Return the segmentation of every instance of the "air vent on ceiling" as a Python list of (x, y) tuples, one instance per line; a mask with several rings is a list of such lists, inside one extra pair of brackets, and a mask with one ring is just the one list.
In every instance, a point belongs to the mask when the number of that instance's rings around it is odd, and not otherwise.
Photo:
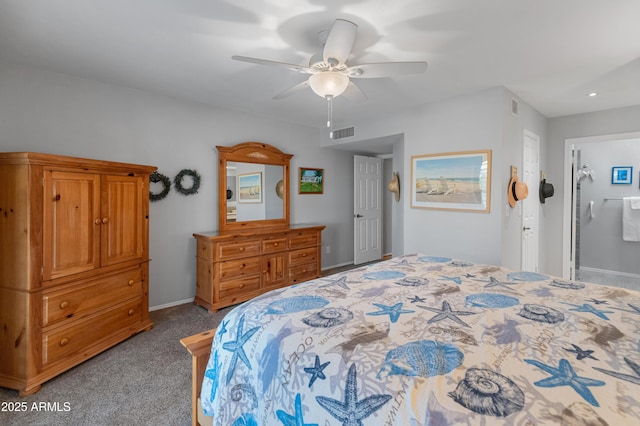
[(519, 104), (517, 100), (512, 98), (511, 103), (511, 110), (512, 114), (517, 116), (518, 114), (518, 110)]
[(353, 137), (355, 133), (355, 128), (353, 126), (346, 128), (337, 130), (333, 130), (331, 133), (331, 139), (335, 140), (344, 138)]

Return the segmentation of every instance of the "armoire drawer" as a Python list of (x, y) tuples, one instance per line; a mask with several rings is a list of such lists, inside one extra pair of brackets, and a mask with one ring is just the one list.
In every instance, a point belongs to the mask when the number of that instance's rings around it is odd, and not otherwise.
[(293, 267), (309, 263), (313, 263), (315, 264), (317, 257), (318, 250), (317, 247), (310, 247), (305, 249), (296, 250), (289, 253), (289, 266)]
[(318, 238), (316, 233), (311, 234), (304, 234), (290, 237), (289, 242), (289, 248), (293, 249), (301, 247), (315, 246), (318, 242)]
[(109, 336), (137, 323), (142, 321), (142, 298), (140, 297), (126, 303), (120, 304), (91, 316), (70, 323), (60, 327), (56, 327), (49, 331), (43, 331), (42, 342), (43, 347), (42, 358), (43, 365), (49, 364), (83, 350), (87, 347)]
[(98, 308), (114, 305), (142, 294), (142, 273), (140, 267), (107, 276), (77, 285), (68, 286), (61, 290), (47, 290), (42, 297), (42, 323), (43, 327), (63, 321), (76, 319), (90, 314)]
[(252, 257), (235, 260), (231, 260), (218, 263), (219, 273), (219, 278), (222, 280), (238, 277), (260, 274), (260, 256), (255, 257)]
[(258, 256), (260, 253), (261, 247), (259, 239), (253, 241), (239, 242), (219, 243), (217, 249), (217, 256), (216, 260), (225, 260), (245, 257)]

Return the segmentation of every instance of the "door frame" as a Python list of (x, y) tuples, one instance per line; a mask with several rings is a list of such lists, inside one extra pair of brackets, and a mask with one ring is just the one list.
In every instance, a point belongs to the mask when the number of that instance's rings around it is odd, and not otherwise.
[(562, 277), (566, 279), (574, 279), (575, 275), (574, 264), (575, 234), (574, 230), (576, 217), (573, 205), (574, 195), (576, 190), (574, 177), (573, 152), (575, 145), (588, 143), (614, 141), (640, 138), (640, 132), (610, 134), (586, 137), (570, 138), (564, 140), (564, 173), (563, 186), (564, 190), (563, 205), (562, 246)]

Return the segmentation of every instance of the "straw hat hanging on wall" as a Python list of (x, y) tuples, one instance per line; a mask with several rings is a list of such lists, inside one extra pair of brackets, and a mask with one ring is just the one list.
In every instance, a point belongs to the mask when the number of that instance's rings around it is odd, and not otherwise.
[(400, 186), (399, 177), (397, 172), (393, 172), (393, 177), (391, 181), (389, 182), (388, 186), (388, 190), (393, 193), (395, 194), (395, 198), (396, 202), (398, 202), (400, 198)]
[(528, 195), (528, 188), (525, 182), (519, 181), (517, 173), (517, 169), (515, 166), (511, 166), (511, 178), (509, 182), (507, 190), (508, 198), (508, 202), (511, 207), (515, 207), (517, 202), (521, 200), (526, 199)]

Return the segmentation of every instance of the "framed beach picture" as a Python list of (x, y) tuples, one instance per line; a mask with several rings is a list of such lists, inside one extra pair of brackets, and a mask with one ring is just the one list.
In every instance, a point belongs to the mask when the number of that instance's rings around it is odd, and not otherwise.
[(411, 156), (411, 208), (417, 208), (490, 213), (491, 164), (491, 150), (480, 150), (476, 151), (456, 152)]
[(262, 173), (260, 172), (253, 173), (241, 174), (237, 176), (238, 185), (237, 198), (240, 203), (262, 203)]
[(324, 170), (319, 168), (311, 168), (299, 167), (299, 194), (323, 194), (324, 182), (323, 180), (324, 176)]
[(612, 169), (612, 184), (632, 184), (632, 176), (633, 166), (613, 166)]

